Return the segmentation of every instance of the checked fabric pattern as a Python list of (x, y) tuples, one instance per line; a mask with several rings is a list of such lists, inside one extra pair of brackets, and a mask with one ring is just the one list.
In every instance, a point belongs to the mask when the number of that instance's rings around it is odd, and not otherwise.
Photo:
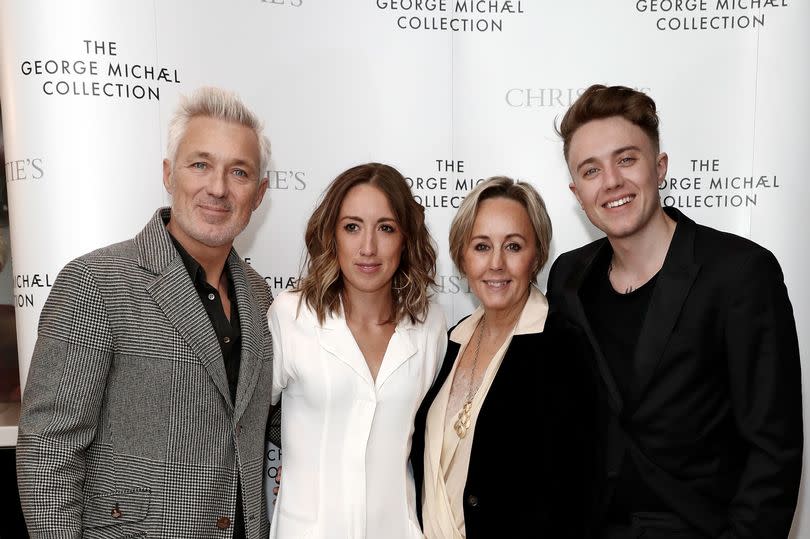
[(20, 496), (30, 535), (34, 538), (227, 538), (232, 537), (238, 475), (242, 482), (247, 538), (266, 539), (268, 531), (263, 484), (264, 441), (270, 403), (272, 345), (265, 314), (273, 298), (264, 280), (231, 250), (228, 262), (234, 282), (243, 336), (240, 377), (235, 404), (231, 403), (225, 370), (216, 336), (185, 268), (164, 226), (170, 210), (161, 208), (136, 238), (92, 252), (69, 263), (58, 276), (40, 318), (40, 327), (23, 402), (17, 451)]

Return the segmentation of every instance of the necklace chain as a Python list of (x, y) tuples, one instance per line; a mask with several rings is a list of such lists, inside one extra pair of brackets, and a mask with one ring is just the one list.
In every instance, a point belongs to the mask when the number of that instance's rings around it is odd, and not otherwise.
[(459, 438), (465, 438), (471, 424), (472, 401), (478, 389), (478, 386), (473, 390), (476, 369), (479, 357), (481, 343), (483, 334), (486, 329), (486, 315), (484, 314), (479, 322), (480, 329), (476, 345), (467, 393), (461, 410), (458, 415), (458, 419), (454, 424), (454, 429)]

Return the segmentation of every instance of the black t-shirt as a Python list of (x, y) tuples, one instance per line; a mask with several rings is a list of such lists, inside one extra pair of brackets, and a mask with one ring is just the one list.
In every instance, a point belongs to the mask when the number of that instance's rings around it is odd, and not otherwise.
[[(637, 383), (637, 373), (633, 362), (639, 336), (650, 302), (657, 278), (657, 274), (638, 288), (628, 293), (620, 293), (615, 290), (609, 280), (609, 265), (612, 254), (609, 250), (593, 264), (580, 292), (587, 318), (623, 399), (627, 401)], [(628, 452), (624, 457), (608, 513), (608, 521), (624, 523), (632, 512), (651, 511), (668, 511), (665, 505), (647, 486), (641, 479), (639, 473)]]

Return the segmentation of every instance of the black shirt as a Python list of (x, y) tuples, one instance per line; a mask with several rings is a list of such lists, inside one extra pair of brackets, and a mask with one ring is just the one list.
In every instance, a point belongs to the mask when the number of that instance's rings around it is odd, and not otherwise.
[(230, 311), (230, 320), (225, 315), (220, 295), (217, 289), (207, 282), (205, 272), (201, 266), (182, 246), (174, 237), (170, 235), (180, 255), (196, 289), (211, 322), (217, 337), (223, 357), (229, 388), (232, 403), (235, 403), (241, 360), (241, 329), (233, 281), (227, 263), (224, 270), (228, 288), (228, 295), (231, 304)]
[[(609, 279), (609, 266), (612, 252), (608, 252), (595, 261), (589, 274), (584, 282), (580, 293), (588, 320), (622, 397), (626, 401), (631, 394), (631, 390), (637, 383), (637, 374), (633, 361), (640, 331), (648, 309), (658, 274), (637, 289), (625, 294), (615, 291)], [(608, 512), (608, 520), (612, 522), (625, 523), (632, 512), (651, 511), (670, 511), (642, 480), (628, 452), (623, 457), (622, 467), (616, 480), (616, 486)]]

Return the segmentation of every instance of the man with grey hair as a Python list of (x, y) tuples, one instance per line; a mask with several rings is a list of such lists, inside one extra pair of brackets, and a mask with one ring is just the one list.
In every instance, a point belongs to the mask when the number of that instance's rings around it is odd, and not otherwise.
[(231, 246), (266, 193), (269, 144), (255, 115), (233, 94), (214, 88), (203, 88), (183, 100), (169, 127), (168, 156), (163, 163), (163, 184), (172, 197), (171, 208), (160, 208), (136, 238), (103, 248), (71, 261), (59, 274), (43, 310), (22, 407), (16, 460), (21, 501), (32, 538), (208, 537), (265, 539), (269, 533), (263, 485), (264, 438), (270, 402), (272, 346), (265, 315), (272, 299), (264, 279), (239, 258)]

